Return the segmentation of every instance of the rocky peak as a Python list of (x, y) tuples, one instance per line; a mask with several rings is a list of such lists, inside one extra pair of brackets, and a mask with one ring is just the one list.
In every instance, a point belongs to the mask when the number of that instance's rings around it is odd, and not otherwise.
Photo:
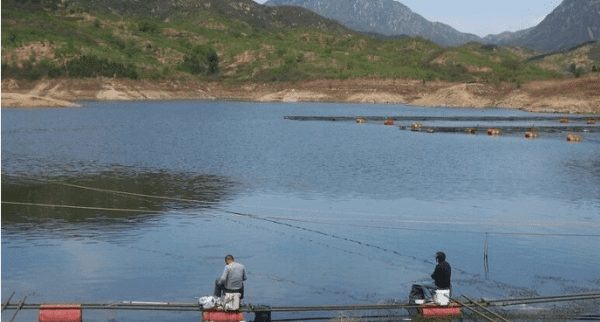
[(338, 0), (334, 1), (326, 0), (269, 0), (265, 4), (269, 6), (299, 6), (310, 10), (325, 17), (336, 20), (348, 27), (358, 31), (379, 34), (387, 36), (395, 36), (404, 34), (410, 36), (421, 36), (429, 39), (441, 45), (460, 45), (472, 41), (480, 41), (479, 36), (459, 32), (450, 26), (442, 23), (430, 22), (400, 2), (391, 0)]

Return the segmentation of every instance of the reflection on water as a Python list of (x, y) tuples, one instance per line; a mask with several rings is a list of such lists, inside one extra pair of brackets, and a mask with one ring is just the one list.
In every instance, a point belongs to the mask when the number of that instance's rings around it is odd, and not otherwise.
[(217, 205), (231, 193), (233, 183), (219, 176), (188, 173), (172, 173), (165, 171), (142, 172), (124, 168), (106, 170), (96, 174), (80, 174), (76, 176), (59, 176), (49, 177), (2, 174), (2, 215), (3, 233), (7, 234), (22, 233), (56, 237), (110, 235), (113, 239), (111, 232), (127, 230), (156, 221), (158, 215), (166, 211), (175, 212), (179, 210), (189, 214), (198, 214)]

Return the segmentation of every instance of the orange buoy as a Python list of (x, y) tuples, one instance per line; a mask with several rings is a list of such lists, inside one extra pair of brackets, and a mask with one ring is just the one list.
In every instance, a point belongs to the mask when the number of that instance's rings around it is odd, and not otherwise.
[(394, 125), (394, 122), (391, 120), (386, 120), (384, 123), (384, 125)]
[(560, 123), (567, 123), (570, 121), (566, 118), (561, 118), (560, 121)]
[(357, 121), (355, 122), (360, 124), (365, 123), (365, 119), (363, 118), (358, 118), (355, 120)]
[(496, 136), (500, 134), (500, 130), (498, 129), (491, 128), (487, 130), (488, 135), (491, 135)]
[(416, 122), (411, 125), (411, 130), (414, 131), (420, 131), (422, 128), (422, 124)]
[(591, 118), (587, 120), (587, 124), (595, 125), (596, 124), (596, 120), (595, 118)]
[(567, 141), (572, 142), (579, 142), (581, 141), (581, 137), (579, 135), (570, 133), (566, 137)]
[(525, 137), (528, 138), (537, 138), (538, 136), (538, 132), (535, 130), (529, 130), (525, 132)]

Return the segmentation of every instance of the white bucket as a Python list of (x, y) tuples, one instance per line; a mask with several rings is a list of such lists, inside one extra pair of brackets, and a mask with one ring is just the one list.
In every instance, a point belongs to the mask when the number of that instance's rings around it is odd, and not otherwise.
[(439, 290), (435, 290), (435, 292), (433, 295), (433, 301), (437, 304), (443, 306), (445, 306), (449, 304), (450, 300), (450, 290), (446, 289), (437, 289)]
[(241, 294), (239, 293), (226, 293), (225, 295), (224, 304), (224, 308), (225, 310), (234, 311), (239, 309), (239, 306)]

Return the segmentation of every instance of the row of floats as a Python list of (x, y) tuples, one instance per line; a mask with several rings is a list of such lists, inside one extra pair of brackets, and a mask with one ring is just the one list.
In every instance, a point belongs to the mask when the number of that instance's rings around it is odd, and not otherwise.
[[(587, 120), (587, 124), (594, 125), (596, 125), (596, 119), (594, 118), (590, 118)], [(569, 123), (569, 119), (567, 118), (561, 118), (560, 121), (560, 123)]]
[[(411, 131), (418, 131), (416, 132), (424, 131), (428, 133), (432, 133), (436, 131), (433, 127), (424, 128), (422, 124), (415, 121), (411, 126)], [(532, 128), (529, 129), (524, 132), (524, 136), (527, 138), (533, 139), (539, 137), (538, 131)], [(568, 133), (566, 136), (566, 140), (570, 142), (579, 142), (582, 140), (580, 135), (573, 133)], [(490, 128), (485, 132), (491, 136), (498, 136), (502, 133), (502, 129), (498, 128)], [(470, 134), (476, 134), (479, 130), (475, 128), (465, 128), (465, 133)], [(590, 118), (586, 121), (588, 125), (596, 125), (596, 118)], [(394, 120), (388, 119), (383, 122), (384, 125), (389, 126), (394, 125)], [(357, 118), (355, 122), (361, 124), (366, 122), (366, 118)], [(562, 123), (567, 123), (570, 121), (566, 118), (563, 118), (559, 121)]]
[[(590, 118), (587, 120), (587, 124), (592, 125), (596, 125), (596, 119), (594, 118)], [(390, 119), (386, 120), (385, 120), (383, 124), (386, 125), (394, 125), (394, 121)], [(366, 123), (366, 119), (364, 118), (357, 118), (356, 121), (356, 123)], [(565, 124), (570, 122), (568, 118), (561, 118), (559, 122)]]

